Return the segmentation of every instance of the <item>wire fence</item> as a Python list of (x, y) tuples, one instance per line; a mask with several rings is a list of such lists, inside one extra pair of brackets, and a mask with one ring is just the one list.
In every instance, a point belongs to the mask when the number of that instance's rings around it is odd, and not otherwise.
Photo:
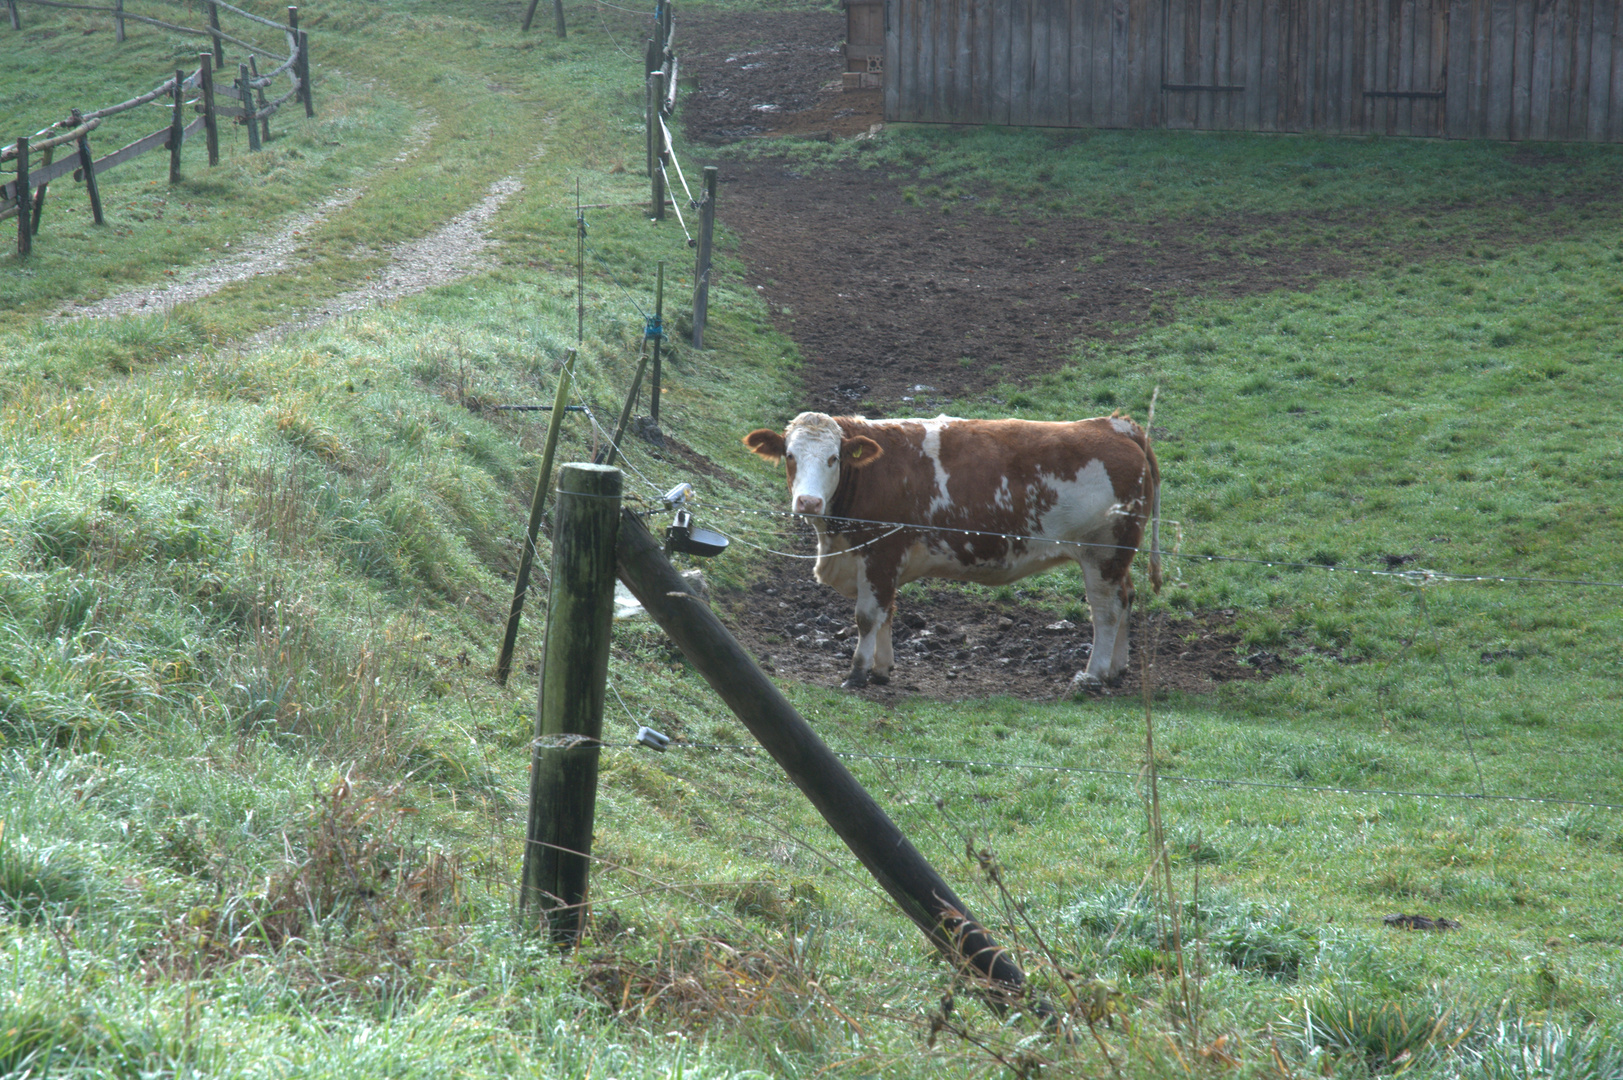
[[(1431, 630), (1436, 657), (1445, 654), (1425, 606), (1425, 594), (1436, 587), (1454, 585), (1509, 585), (1608, 590), (1623, 588), (1623, 582), (1607, 578), (1526, 574), (1511, 570), (1462, 567), (1436, 569), (1396, 564), (1360, 566), (1219, 550), (1183, 522), (1167, 518), (1176, 540), (1161, 556), (1183, 566), (1237, 565), (1407, 586), (1417, 598), (1417, 617)], [(1480, 804), (1536, 805), (1611, 812), (1623, 809), (1623, 802), (1557, 793), (1495, 793), (1486, 791), (1460, 688), (1446, 659), (1439, 659), (1461, 737), (1477, 779), (1477, 790), (1429, 790), (1417, 787), (1366, 787), (1270, 779), (1264, 776), (1206, 776), (1159, 772), (1160, 781), (1197, 788), (1298, 792), (1314, 796), (1440, 800)], [(683, 505), (707, 516), (706, 527), (768, 558), (805, 562), (821, 556), (805, 549), (813, 541), (805, 518), (783, 509), (744, 505), (726, 491), (692, 497)], [(627, 498), (651, 516), (672, 508), (665, 494), (694, 479), (636, 437), (615, 436), (576, 383), (573, 401), (587, 419), (594, 444), (613, 448), (618, 462), (632, 479)], [(932, 786), (927, 777), (932, 771), (996, 770), (1028, 774), (1079, 775), (1132, 783), (1143, 781), (1144, 771), (1061, 762), (1013, 761), (954, 756), (928, 757), (837, 750), (846, 761), (908, 771), (915, 788)], [(1076, 549), (1110, 549), (1116, 545), (1086, 544), (1048, 536), (879, 518), (839, 519), (857, 540), (853, 552), (899, 532), (938, 538), (996, 539), (1007, 543), (1048, 544)], [(677, 740), (665, 766), (682, 759), (759, 759), (759, 747)], [(630, 286), (607, 268), (610, 260), (588, 247), (626, 306), (645, 324), (649, 313)], [(633, 740), (622, 743), (605, 741), (606, 750), (649, 753)], [(1375, 692), (1388, 696), (1393, 678), (1384, 678)], [(669, 145), (669, 130), (658, 113), (659, 133)], [(622, 709), (634, 725), (643, 725), (623, 700)], [(1421, 636), (1417, 632), (1406, 639), (1403, 654)]]

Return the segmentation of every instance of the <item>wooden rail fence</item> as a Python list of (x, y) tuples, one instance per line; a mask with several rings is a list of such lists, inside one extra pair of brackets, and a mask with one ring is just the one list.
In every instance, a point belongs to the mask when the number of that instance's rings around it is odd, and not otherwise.
[[(198, 67), (189, 74), (179, 70), (146, 94), (88, 113), (72, 108), (69, 117), (0, 149), (0, 163), (11, 163), (16, 177), (0, 183), (0, 221), (17, 218), (17, 255), (28, 256), (40, 227), (49, 183), (71, 173), (74, 181), (84, 183), (96, 225), (106, 224), (96, 177), (150, 150), (168, 149), (170, 157), (169, 183), (180, 181), (181, 146), (201, 130), (206, 136), (208, 164), (219, 164), (218, 121), (223, 116), (246, 128), (250, 151), (258, 151), (269, 136), (269, 118), (294, 99), (303, 104), (307, 118), (315, 116), (309, 78), (309, 34), (298, 27), (298, 7), (288, 6), (286, 25), (257, 16), (219, 0), (206, 0), (209, 29), (185, 27), (125, 11), (122, 0), (110, 8), (54, 0), (6, 0), (13, 30), (21, 29), (19, 3), (112, 14), (118, 41), (124, 41), (126, 19), (213, 40), (213, 51), (199, 54)], [(98, 159), (91, 153), (90, 136), (106, 118), (154, 103), (169, 110), (168, 122), (160, 128)], [(284, 56), (220, 31), (219, 9), (285, 33), (289, 52)], [(246, 49), (233, 81), (216, 81), (225, 64), (223, 45), (227, 40)], [(267, 99), (265, 90), (285, 75), (291, 88), (277, 98)], [(259, 55), (280, 61), (264, 74), (258, 73)], [(189, 107), (199, 114), (189, 122), (184, 118)], [(188, 91), (198, 95), (187, 101)], [(67, 148), (59, 159), (57, 149)]]

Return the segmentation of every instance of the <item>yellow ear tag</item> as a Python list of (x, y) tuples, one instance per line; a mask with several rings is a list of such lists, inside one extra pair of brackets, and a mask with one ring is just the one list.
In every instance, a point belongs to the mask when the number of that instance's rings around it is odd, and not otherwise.
[(855, 459), (860, 458), (862, 454), (862, 447), (858, 447), (853, 450), (852, 454), (852, 458)]

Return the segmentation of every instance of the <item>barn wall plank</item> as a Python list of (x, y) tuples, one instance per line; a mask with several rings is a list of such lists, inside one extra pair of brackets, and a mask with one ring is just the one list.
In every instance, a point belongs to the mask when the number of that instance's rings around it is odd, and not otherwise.
[(1485, 0), (1490, 6), (1488, 34), (1487, 99), (1482, 133), (1488, 138), (1507, 139), (1513, 138), (1512, 111), (1515, 33), (1515, 0)]
[(1550, 89), (1548, 119), (1551, 139), (1571, 139), (1569, 121), (1572, 71), (1574, 55), (1574, 18), (1575, 0), (1557, 0), (1553, 14), (1551, 32), (1551, 59), (1549, 83)]
[(1519, 140), (1528, 138), (1531, 124), (1531, 87), (1534, 17), (1534, 3), (1516, 3), (1515, 8), (1515, 32), (1511, 75), (1512, 83), (1511, 138)]
[(1553, 38), (1554, 0), (1537, 0), (1534, 5), (1529, 73), (1529, 102), (1528, 137), (1537, 140), (1551, 139), (1551, 97), (1554, 42)]
[(1608, 141), (1616, 142), (1623, 141), (1623, 5), (1614, 0), (1607, 1), (1612, 19), (1608, 36), (1610, 50), (1609, 93), (1606, 120), (1603, 129), (1603, 137)]

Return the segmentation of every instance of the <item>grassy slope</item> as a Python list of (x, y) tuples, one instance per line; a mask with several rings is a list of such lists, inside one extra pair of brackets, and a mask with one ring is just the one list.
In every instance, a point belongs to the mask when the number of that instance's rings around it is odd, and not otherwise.
[[(4, 621), (0, 874), (7, 981), (0, 1063), (253, 1075), (512, 1074), (974, 1071), (992, 1059), (948, 1035), (926, 1053), (921, 1023), (946, 977), (768, 765), (745, 753), (608, 754), (598, 833), (600, 910), (626, 932), (593, 945), (573, 970), (507, 927), (522, 817), (530, 690), (488, 680), (539, 432), (459, 403), (549, 397), (555, 361), (573, 341), (573, 182), (588, 202), (635, 202), (640, 98), (625, 77), (632, 22), (576, 26), (567, 42), (512, 32), (518, 10), (397, 3), (305, 13), (319, 48), (318, 119), (286, 123), (259, 159), (240, 146), (169, 193), (155, 155), (108, 176), (112, 229), (78, 223), (62, 190), (28, 268), (5, 264), (0, 332), (0, 616)], [(1193, 305), (1142, 337), (1081, 350), (1068, 370), (971, 411), (1063, 416), (1121, 403), (1140, 413), (1157, 384), (1168, 516), (1181, 522), (1181, 551), (1376, 568), (1383, 553), (1417, 553), (1437, 569), (1617, 579), (1609, 522), (1620, 484), (1607, 437), (1617, 403), (1617, 280), (1616, 151), (1578, 148), (1528, 169), (1515, 148), (1351, 141), (914, 131), (849, 151), (904, 174), (928, 161), (919, 199), (988, 190), (1012, 213), (1082, 195), (1087, 212), (1124, 217), (1281, 209), (1375, 223), (1396, 252), (1391, 264), (1308, 293)], [(1492, 1052), (1538, 1041), (1539, 1023), (1617, 1032), (1623, 828), (1616, 810), (1164, 784), (1179, 889), (1202, 896), (1203, 1025), (1181, 1041), (1160, 1038), (1178, 985), (1136, 888), (1150, 856), (1136, 771), (1143, 757), (1141, 707), (1130, 703), (914, 702), (886, 711), (818, 687), (789, 692), (836, 746), (894, 756), (1069, 765), (1067, 773), (860, 759), (852, 764), (983, 915), (1003, 908), (963, 856), (966, 834), (994, 849), (1014, 893), (1067, 967), (1101, 979), (1098, 1002), (1133, 1019), (1106, 1038), (1135, 1075), (1232, 1052), (1247, 1070), (1365, 1067), (1396, 1055), (1392, 1010), (1483, 1021), (1439, 1069), (1490, 1071)], [(1619, 801), (1614, 590), (1488, 584), (1413, 586), (1319, 571), (1179, 559), (1164, 609), (1241, 606), (1258, 648), (1313, 647), (1296, 675), (1158, 706), (1158, 765), (1179, 775), (1399, 790), (1478, 790)], [(792, 412), (791, 352), (744, 291), (723, 286), (706, 355), (678, 352), (665, 425), (732, 472), (711, 480), (636, 456), (655, 485), (690, 478), (714, 496), (775, 506), (778, 486), (735, 446), (744, 419)], [(462, 284), (246, 351), (223, 344), (364, 280), (388, 243), (421, 235), (511, 174), (526, 186), (501, 217), (502, 267)], [(39, 318), (64, 302), (163, 277), (173, 253), (214, 249), (347, 185), (365, 193), (309, 237), (310, 263), (164, 315), (65, 329)], [(607, 209), (590, 212), (595, 267), (582, 360), (582, 397), (611, 414), (641, 326), (615, 280), (646, 298), (656, 261), (687, 265), (679, 232)], [(740, 730), (646, 626), (621, 628), (610, 678), (634, 715), (697, 742), (738, 743)], [(30, 8), (26, 41), (48, 56), (97, 48), (111, 98), (148, 84), (177, 47), (132, 34), (130, 49)], [(1376, 917), (1397, 910), (1453, 915), (1466, 927), (1444, 937), (1382, 931)], [(1009, 1053), (1015, 1037), (966, 1004), (954, 1016)], [(26, 84), (38, 53), (6, 50), (0, 85)], [(50, 118), (6, 94), (5, 131)], [(1062, 610), (1076, 602), (1068, 579), (1029, 583)], [(743, 558), (713, 568), (723, 585), (748, 572)], [(579, 425), (564, 452), (589, 452)]]

